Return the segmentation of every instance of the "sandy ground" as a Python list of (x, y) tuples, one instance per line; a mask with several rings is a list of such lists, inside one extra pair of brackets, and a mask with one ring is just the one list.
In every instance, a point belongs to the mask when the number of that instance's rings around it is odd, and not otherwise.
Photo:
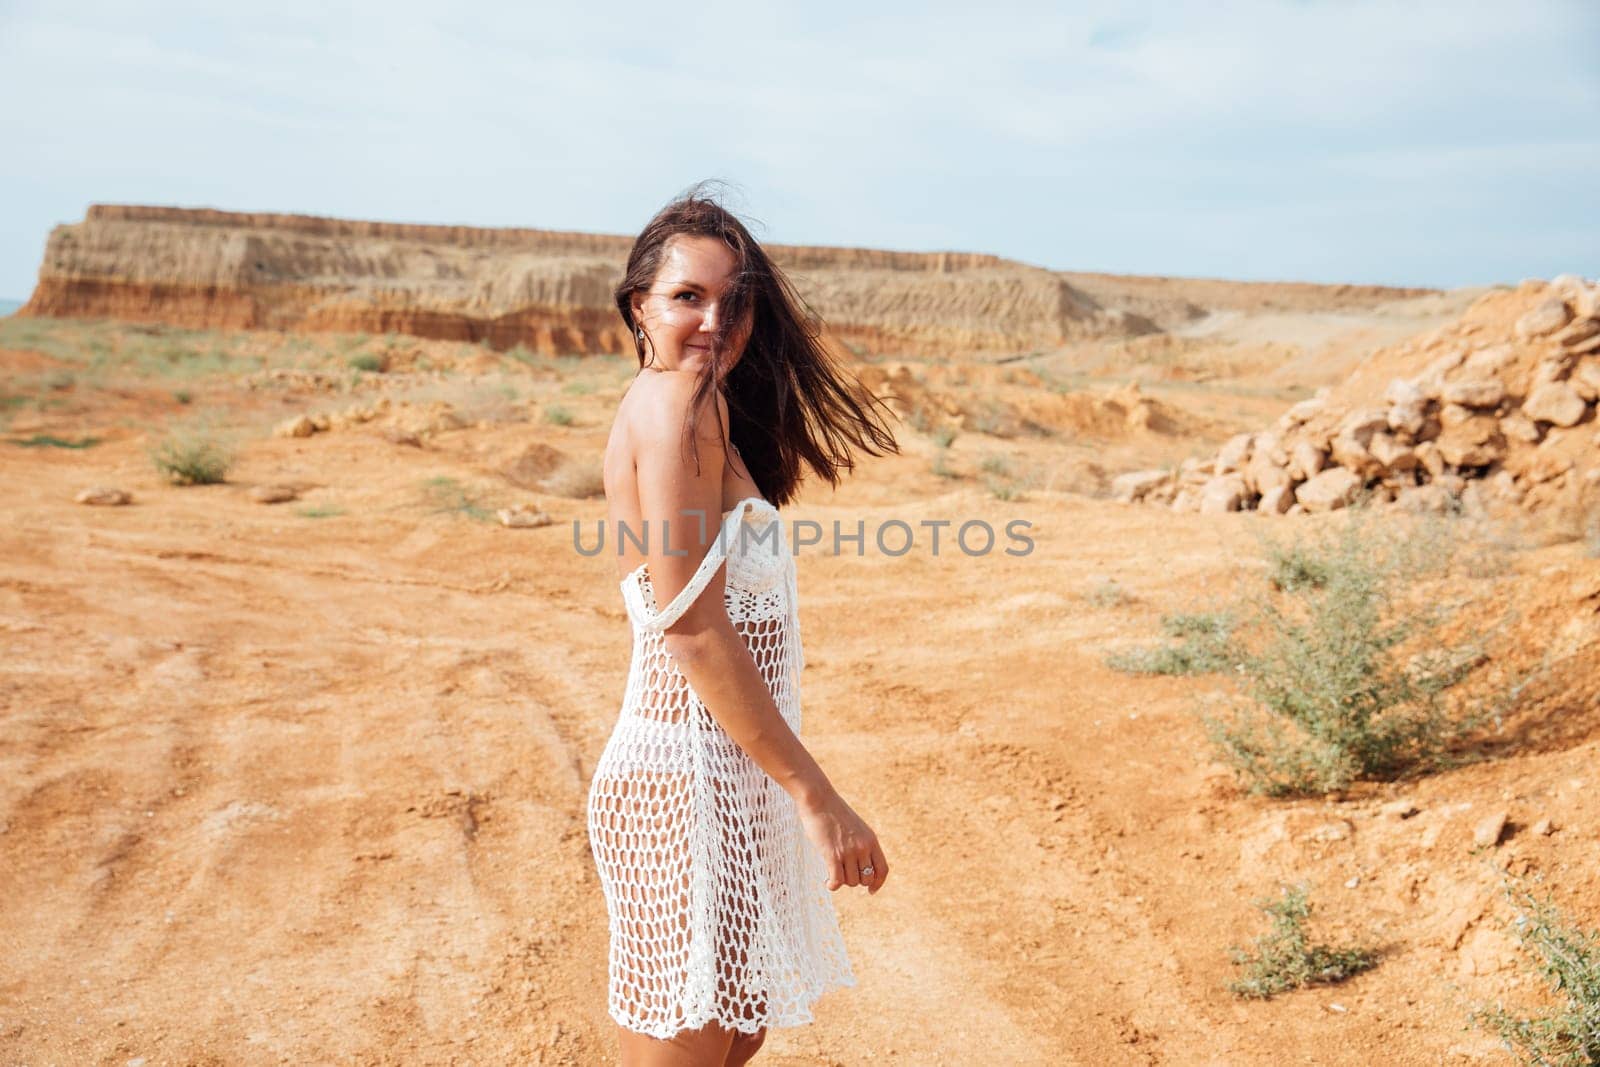
[[(605, 910), (584, 832), (584, 790), (619, 707), (630, 646), (614, 560), (575, 552), (571, 521), (593, 528), (605, 505), (510, 487), (495, 470), (530, 440), (597, 455), (617, 385), (572, 396), (572, 425), (509, 421), (443, 432), (412, 448), (360, 427), (295, 440), (267, 436), (260, 427), (319, 401), (209, 386), (205, 403), (254, 433), (225, 485), (164, 485), (144, 453), (152, 430), (178, 411), (156, 391), (79, 382), (71, 404), (25, 412), (8, 432), (100, 433), (102, 444), (81, 450), (0, 446), (4, 517), (0, 546), (0, 1064), (584, 1064), (612, 1062), (616, 1040), (605, 1010)], [(835, 895), (859, 985), (825, 996), (813, 1026), (775, 1032), (758, 1062), (777, 1064), (1420, 1064), (1506, 1061), (1494, 1040), (1466, 1025), (1472, 1005), (1538, 990), (1509, 937), (1497, 889), (1502, 872), (1543, 874), (1581, 918), (1600, 920), (1600, 716), (1587, 697), (1554, 688), (1531, 713), (1565, 725), (1509, 735), (1495, 760), (1410, 782), (1362, 785), (1343, 798), (1289, 802), (1247, 797), (1211, 755), (1192, 709), (1225, 678), (1139, 678), (1109, 671), (1104, 655), (1155, 638), (1162, 613), (1217, 603), (1259, 576), (1259, 537), (1329, 520), (1179, 515), (1043, 486), (1000, 500), (975, 480), (930, 474), (931, 444), (907, 428), (905, 456), (869, 462), (837, 493), (813, 489), (786, 518), (867, 525), (866, 554), (801, 553), (805, 735), (827, 772), (880, 833), (895, 872), (883, 893)], [(1229, 994), (1229, 951), (1265, 928), (1251, 901), (1308, 879), (1320, 934), (1382, 945), (1382, 963), (1354, 980), (1258, 1003)], [(1568, 592), (1600, 572), (1577, 544), (1512, 550), (1509, 577), (1483, 579), (1489, 597), (1544, 599), (1517, 639), (1531, 649), (1589, 607)], [(876, 552), (869, 534), (886, 520), (1030, 521), (1028, 556)], [(436, 475), (546, 508), (556, 524), (519, 530), (432, 509), (417, 485)], [(1007, 441), (964, 434), (953, 453), (1100, 454), (1139, 442)], [(1208, 419), (1250, 418), (1282, 401), (1253, 392), (1173, 394)], [(128, 508), (81, 507), (72, 494), (97, 483), (132, 491)], [(1473, 825), (1498, 808), (1511, 818), (1501, 845), (1474, 849)], [(17, 349), (0, 354), (10, 378), (49, 372), (53, 360)], [(252, 485), (298, 483), (302, 500), (268, 507), (248, 498)], [(1147, 442), (1150, 456), (1203, 451), (1210, 440)], [(1419, 813), (1401, 821), (1379, 811), (1396, 796), (1413, 799)]]

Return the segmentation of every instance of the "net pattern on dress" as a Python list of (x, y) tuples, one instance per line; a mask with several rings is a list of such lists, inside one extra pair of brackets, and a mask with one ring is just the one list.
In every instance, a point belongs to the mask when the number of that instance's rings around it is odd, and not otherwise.
[(597, 764), (587, 801), (587, 830), (609, 913), (608, 1008), (614, 1020), (632, 1030), (662, 1038), (712, 1022), (744, 1033), (811, 1022), (813, 1001), (829, 987), (855, 985), (829, 893), (825, 864), (801, 831), (794, 801), (719, 727), (663, 647), (663, 632), (679, 618), (726, 562), (725, 602), (730, 620), (744, 639), (786, 723), (799, 733), (801, 650), (795, 568), (775, 506), (752, 496), (731, 509), (691, 581), (665, 608), (659, 608), (644, 564), (621, 581), (633, 634), (632, 657), (619, 720)]

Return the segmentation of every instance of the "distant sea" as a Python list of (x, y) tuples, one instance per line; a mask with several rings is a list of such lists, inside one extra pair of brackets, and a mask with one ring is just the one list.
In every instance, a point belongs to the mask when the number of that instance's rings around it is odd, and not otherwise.
[(9, 315), (15, 311), (23, 305), (24, 301), (4, 299), (0, 299), (0, 317)]

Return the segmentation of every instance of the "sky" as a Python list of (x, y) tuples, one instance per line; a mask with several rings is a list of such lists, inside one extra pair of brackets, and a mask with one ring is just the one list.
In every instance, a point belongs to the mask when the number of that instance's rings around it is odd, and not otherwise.
[(81, 220), (90, 202), (142, 203), (418, 222), (635, 233), (663, 202), (700, 178), (726, 179), (733, 206), (766, 242), (988, 252), (1057, 270), (1454, 287), (1600, 270), (1600, 4), (1588, 0), (1333, 2), (830, 3), (518, 4), (115, 2), (0, 3), (0, 299), (30, 293), (51, 227)]

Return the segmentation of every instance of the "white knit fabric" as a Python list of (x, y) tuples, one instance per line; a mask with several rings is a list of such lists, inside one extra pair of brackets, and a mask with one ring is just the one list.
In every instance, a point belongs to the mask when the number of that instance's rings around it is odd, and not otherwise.
[(694, 601), (726, 560), (725, 603), (729, 618), (743, 637), (785, 721), (800, 732), (799, 674), (803, 665), (794, 564), (776, 507), (760, 497), (748, 497), (725, 515), (719, 533), (686, 588), (660, 610), (643, 563), (620, 583), (633, 631), (632, 658), (619, 720), (598, 762), (588, 796), (587, 831), (609, 912), (609, 1012), (623, 1027), (660, 1038), (712, 1022), (745, 1033), (811, 1022), (813, 1001), (829, 987), (855, 985), (828, 890), (825, 863), (800, 829), (794, 801), (721, 729), (664, 649), (662, 634)]

